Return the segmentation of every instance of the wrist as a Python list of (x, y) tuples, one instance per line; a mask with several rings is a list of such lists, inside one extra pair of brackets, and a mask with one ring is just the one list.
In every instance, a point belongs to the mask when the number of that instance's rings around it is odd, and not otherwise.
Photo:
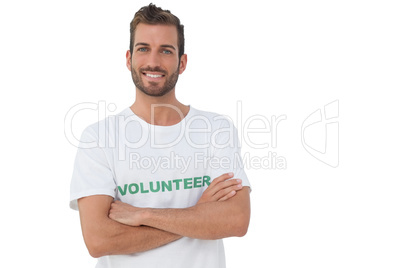
[(143, 210), (142, 208), (141, 215), (141, 225), (145, 225), (150, 226), (150, 221), (151, 223), (150, 219), (152, 218), (153, 210), (155, 209), (151, 208), (144, 208)]

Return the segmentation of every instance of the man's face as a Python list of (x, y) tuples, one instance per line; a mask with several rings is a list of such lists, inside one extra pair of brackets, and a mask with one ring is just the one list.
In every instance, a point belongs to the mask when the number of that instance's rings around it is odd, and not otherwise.
[(186, 54), (179, 61), (178, 52), (178, 36), (176, 27), (172, 25), (150, 25), (141, 23), (137, 25), (134, 37), (134, 43), (132, 55), (127, 51), (127, 66), (131, 72), (134, 83), (137, 88), (147, 95), (152, 96), (163, 96), (174, 89), (179, 75), (185, 70), (186, 62)]

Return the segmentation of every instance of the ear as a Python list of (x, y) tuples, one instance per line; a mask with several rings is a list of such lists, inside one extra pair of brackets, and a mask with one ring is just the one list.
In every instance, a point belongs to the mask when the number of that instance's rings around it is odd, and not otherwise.
[(127, 50), (126, 55), (126, 67), (127, 67), (130, 72), (131, 70), (131, 68), (132, 64), (130, 63), (132, 63), (130, 50)]
[(186, 68), (187, 62), (187, 54), (183, 54), (180, 59), (179, 74), (182, 74)]

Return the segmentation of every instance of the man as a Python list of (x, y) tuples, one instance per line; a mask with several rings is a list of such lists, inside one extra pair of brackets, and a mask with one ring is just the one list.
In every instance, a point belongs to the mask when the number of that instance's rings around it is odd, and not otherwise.
[(126, 66), (131, 71), (136, 90), (136, 99), (133, 105), (119, 113), (86, 128), (81, 137), (81, 144), (77, 153), (71, 187), (71, 207), (79, 210), (84, 239), (90, 254), (98, 259), (97, 267), (180, 267), (225, 268), (225, 259), (222, 238), (246, 235), (250, 217), (249, 182), (239, 162), (240, 152), (234, 126), (228, 119), (213, 113), (204, 112), (182, 104), (175, 98), (175, 87), (178, 77), (186, 68), (187, 56), (184, 52), (184, 32), (179, 19), (168, 11), (150, 4), (137, 12), (130, 26), (130, 49), (126, 55)]

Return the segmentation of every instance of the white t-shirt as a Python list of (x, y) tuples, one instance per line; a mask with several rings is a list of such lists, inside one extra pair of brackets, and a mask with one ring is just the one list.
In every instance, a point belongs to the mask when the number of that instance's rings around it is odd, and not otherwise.
[[(77, 210), (77, 199), (93, 195), (108, 195), (123, 202), (139, 207), (166, 208), (187, 208), (195, 205), (212, 180), (226, 172), (234, 172), (234, 178), (241, 178), (244, 186), (250, 186), (242, 165), (237, 133), (231, 121), (220, 115), (195, 109), (191, 106), (189, 112), (178, 124), (170, 126), (157, 126), (149, 124), (133, 113), (131, 109), (127, 108), (117, 115), (111, 116), (86, 128), (83, 132), (75, 163), (71, 186), (70, 207)], [(124, 267), (221, 268), (225, 267), (223, 240), (203, 240), (184, 237), (166, 245), (141, 253), (126, 255), (105, 256), (98, 259), (97, 267)]]

